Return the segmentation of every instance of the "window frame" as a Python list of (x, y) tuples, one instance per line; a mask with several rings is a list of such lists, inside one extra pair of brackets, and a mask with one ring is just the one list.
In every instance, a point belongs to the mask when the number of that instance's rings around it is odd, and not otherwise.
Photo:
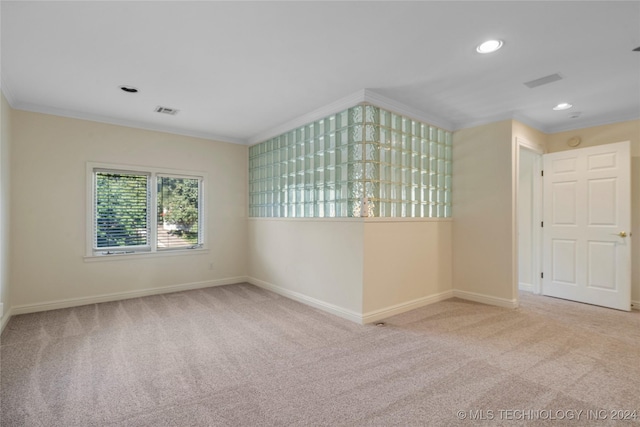
[[(207, 179), (207, 174), (201, 171), (185, 170), (122, 164), (111, 164), (92, 162), (86, 162), (86, 243), (85, 258), (99, 258), (106, 259), (135, 256), (148, 255), (156, 256), (191, 253), (195, 251), (207, 251), (207, 229), (206, 225), (207, 211), (206, 185)], [(148, 234), (147, 245), (141, 246), (128, 246), (101, 248), (96, 248), (96, 200), (96, 175), (100, 172), (107, 172), (148, 176), (147, 187), (147, 220)], [(157, 205), (158, 177), (198, 179), (198, 244), (186, 247), (158, 249), (158, 235), (157, 230), (158, 224)]]

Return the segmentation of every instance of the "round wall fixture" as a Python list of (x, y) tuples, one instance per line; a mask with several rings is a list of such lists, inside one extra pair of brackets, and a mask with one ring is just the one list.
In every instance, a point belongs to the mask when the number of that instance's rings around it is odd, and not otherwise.
[(570, 147), (577, 147), (581, 142), (581, 138), (577, 136), (571, 138), (567, 141), (567, 145)]
[(126, 86), (122, 85), (124, 86), (120, 86), (120, 89), (125, 92), (130, 93), (137, 93), (138, 91), (138, 89), (134, 87), (130, 86)]

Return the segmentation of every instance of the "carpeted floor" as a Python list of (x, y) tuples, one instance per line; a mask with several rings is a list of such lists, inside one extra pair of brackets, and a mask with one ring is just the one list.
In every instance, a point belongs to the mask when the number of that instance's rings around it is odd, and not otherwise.
[(511, 310), (452, 299), (388, 319), (385, 326), (357, 325), (247, 284), (240, 284), (18, 316), (13, 317), (1, 337), (1, 426), (290, 426), (489, 425), (526, 424), (615, 425), (614, 417), (635, 418), (629, 425), (640, 425), (640, 312), (628, 313), (531, 295), (521, 295), (521, 309)]

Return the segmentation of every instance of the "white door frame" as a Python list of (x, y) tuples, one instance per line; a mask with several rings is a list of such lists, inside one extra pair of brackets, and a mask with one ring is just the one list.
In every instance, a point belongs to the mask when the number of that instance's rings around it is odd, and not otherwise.
[[(514, 199), (512, 206), (513, 228), (512, 232), (513, 240), (513, 294), (516, 301), (519, 301), (519, 239), (518, 235), (519, 227), (518, 209), (519, 199), (520, 173), (520, 166), (521, 150), (526, 150), (534, 153), (538, 155), (533, 166), (533, 174), (539, 178), (533, 180), (533, 202), (534, 208), (532, 221), (534, 225), (541, 223), (542, 219), (542, 154), (546, 153), (543, 146), (533, 143), (521, 137), (515, 137), (515, 141), (513, 153), (513, 181), (512, 191)], [(532, 259), (534, 294), (542, 294), (541, 282), (542, 262), (541, 256), (542, 252), (542, 233), (541, 227), (534, 226), (532, 230), (532, 240), (533, 244), (532, 253)]]

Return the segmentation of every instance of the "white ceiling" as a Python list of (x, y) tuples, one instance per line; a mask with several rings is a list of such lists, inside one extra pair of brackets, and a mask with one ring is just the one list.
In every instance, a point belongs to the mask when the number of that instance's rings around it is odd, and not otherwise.
[[(632, 50), (640, 46), (640, 1), (399, 2), (395, 1), (365, 2), (195, 2), (177, 1), (115, 2), (1, 1), (1, 67), (2, 89), (13, 108), (43, 112), (244, 143), (259, 141), (305, 114), (362, 91), (399, 104), (452, 130), (508, 118), (518, 119), (543, 131), (551, 132), (640, 118), (640, 53)], [(504, 40), (505, 46), (494, 54), (478, 55), (474, 46), (490, 37)], [(565, 79), (532, 89), (522, 83), (558, 72)], [(176, 116), (161, 115), (152, 111), (159, 105), (180, 110)], [(556, 112), (551, 107), (565, 101), (575, 105), (572, 110)], [(139, 94), (126, 94), (117, 87), (128, 84), (140, 89)], [(581, 112), (580, 118), (569, 118), (570, 112)]]

